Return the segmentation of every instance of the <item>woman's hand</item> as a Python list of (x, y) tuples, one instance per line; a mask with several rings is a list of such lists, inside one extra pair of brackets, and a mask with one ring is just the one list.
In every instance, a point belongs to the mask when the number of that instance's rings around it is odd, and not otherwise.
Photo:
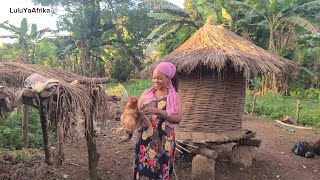
[(154, 114), (158, 115), (160, 111), (161, 110), (155, 107), (148, 107), (146, 108), (143, 110), (142, 109), (142, 113), (144, 113), (146, 115)]

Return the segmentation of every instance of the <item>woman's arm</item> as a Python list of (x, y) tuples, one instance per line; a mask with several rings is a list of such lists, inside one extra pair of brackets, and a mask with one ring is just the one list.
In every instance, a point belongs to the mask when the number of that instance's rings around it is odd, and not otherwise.
[(177, 94), (178, 104), (178, 110), (177, 114), (168, 115), (166, 111), (164, 110), (159, 109), (155, 107), (145, 109), (143, 112), (146, 114), (157, 114), (164, 118), (164, 119), (170, 123), (175, 124), (179, 124), (181, 122), (182, 116), (182, 105), (179, 94)]
[(178, 106), (178, 110), (177, 114), (168, 115), (168, 113), (166, 111), (159, 109), (158, 115), (159, 115), (164, 118), (164, 119), (170, 123), (175, 124), (179, 124), (181, 122), (182, 116), (182, 105), (180, 97), (178, 93), (177, 92)]

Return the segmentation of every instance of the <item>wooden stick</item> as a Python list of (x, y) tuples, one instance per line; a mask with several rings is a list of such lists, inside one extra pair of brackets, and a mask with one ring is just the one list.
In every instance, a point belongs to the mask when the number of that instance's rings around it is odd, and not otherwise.
[[(110, 78), (109, 77), (106, 77), (102, 78), (91, 78), (79, 79), (77, 80), (79, 84), (104, 84), (109, 82), (110, 80)], [(74, 81), (75, 80), (69, 80), (70, 83)]]
[(254, 113), (255, 112), (256, 104), (256, 96), (257, 94), (255, 92), (253, 102), (252, 109), (251, 113)]
[(175, 149), (178, 151), (182, 154), (184, 153), (179, 149), (176, 147)]
[(299, 124), (300, 112), (300, 100), (297, 100), (296, 107), (296, 123)]
[(68, 164), (79, 167), (80, 165), (70, 162), (67, 162)]
[(294, 132), (295, 132), (295, 130), (288, 128), (277, 124), (273, 124), (276, 126), (289, 131)]
[(184, 142), (180, 140), (175, 140), (180, 143), (191, 147), (199, 149), (197, 148), (200, 148), (191, 144), (185, 143)]
[(276, 122), (282, 125), (283, 125), (295, 128), (300, 129), (311, 130), (314, 128), (310, 127), (305, 127), (293, 125), (281, 122), (282, 121), (276, 120)]
[(191, 153), (191, 151), (190, 151), (178, 144), (175, 145), (177, 146), (185, 151), (189, 153)]

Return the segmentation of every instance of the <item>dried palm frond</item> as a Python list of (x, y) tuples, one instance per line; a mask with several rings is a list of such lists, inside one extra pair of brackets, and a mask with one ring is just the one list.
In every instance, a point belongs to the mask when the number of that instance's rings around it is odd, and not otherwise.
[[(87, 120), (91, 115), (94, 119), (96, 118), (103, 119), (108, 111), (107, 103), (110, 99), (99, 86), (96, 85), (93, 79), (85, 77), (61, 70), (61, 69), (46, 67), (38, 65), (34, 65), (15, 62), (0, 62), (0, 84), (7, 87), (24, 88), (24, 82), (32, 73), (37, 73), (49, 79), (59, 80), (57, 89), (54, 95), (44, 98), (37, 95), (34, 97), (34, 101), (39, 102), (40, 98), (43, 101), (45, 110), (51, 125), (52, 130), (56, 129), (57, 123), (62, 124), (64, 130), (64, 134), (68, 134), (72, 123), (71, 121), (72, 117), (76, 117), (77, 113), (81, 112)], [(89, 82), (87, 84), (71, 83), (76, 80)], [(97, 93), (93, 93), (94, 90)], [(95, 109), (91, 108), (95, 107)]]

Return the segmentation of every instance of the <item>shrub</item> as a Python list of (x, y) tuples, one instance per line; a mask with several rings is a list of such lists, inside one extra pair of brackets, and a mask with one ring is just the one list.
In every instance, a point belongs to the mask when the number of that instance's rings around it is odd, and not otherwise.
[(125, 59), (115, 59), (111, 61), (111, 65), (110, 72), (111, 77), (121, 82), (124, 82), (130, 79), (133, 69), (134, 71), (134, 67), (133, 65), (129, 60)]
[[(21, 129), (22, 121), (22, 113), (17, 113), (13, 112), (8, 114), (5, 118), (0, 120), (0, 148), (17, 149), (21, 149), (22, 147), (22, 127)], [(32, 148), (38, 148), (43, 146), (42, 132), (40, 120), (38, 110), (33, 108), (29, 108), (28, 116), (29, 124), (28, 123), (29, 147)], [(52, 142), (55, 138), (51, 138)]]

